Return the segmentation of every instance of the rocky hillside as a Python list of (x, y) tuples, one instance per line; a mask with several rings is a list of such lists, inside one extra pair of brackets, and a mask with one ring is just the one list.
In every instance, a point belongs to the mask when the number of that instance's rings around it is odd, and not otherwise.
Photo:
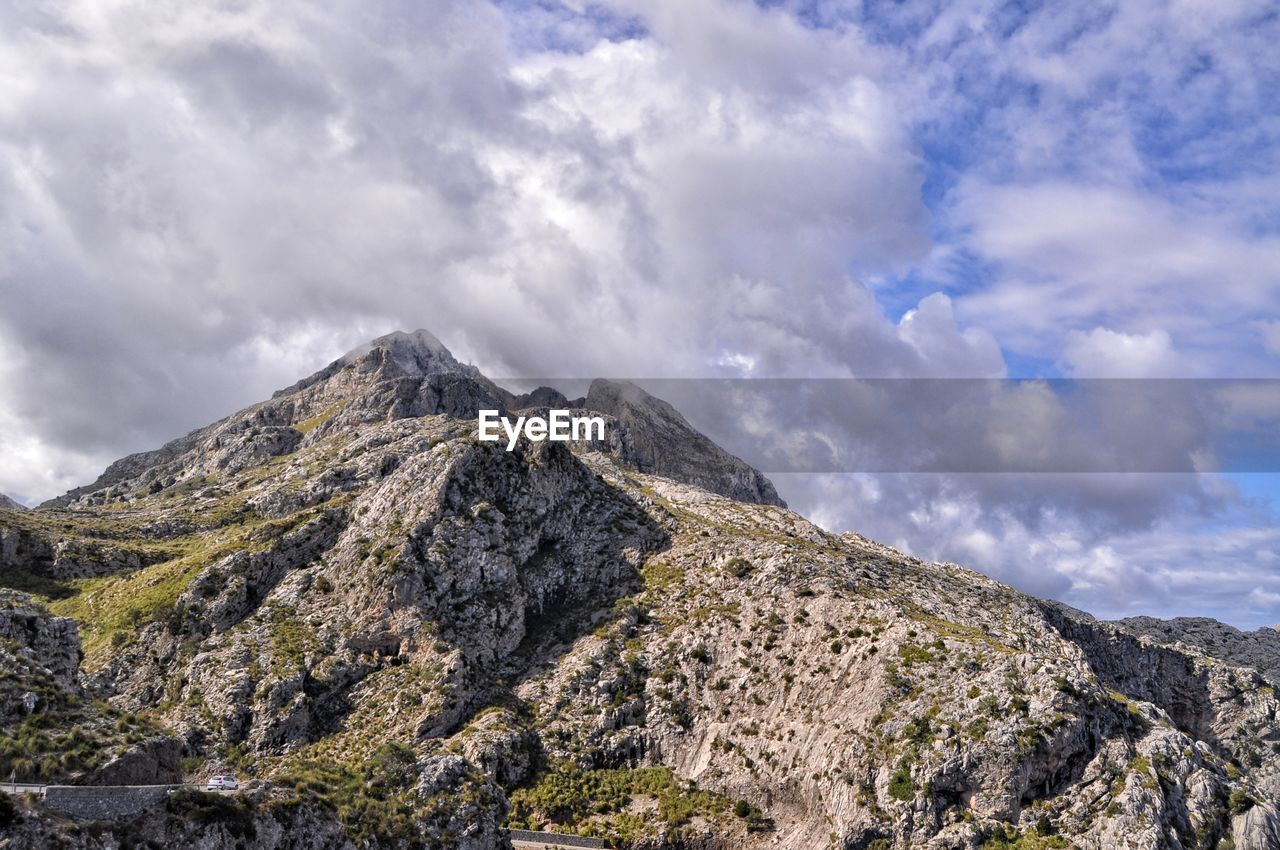
[[(97, 482), (33, 511), (0, 511), (0, 583), (39, 595), (54, 614), (78, 621), (85, 656), (75, 685), (65, 664), (27, 643), (28, 654), (65, 688), (83, 687), (103, 701), (98, 710), (141, 719), (177, 742), (188, 779), (229, 770), (256, 781), (241, 810), (200, 816), (200, 799), (181, 803), (166, 827), (214, 846), (505, 847), (504, 825), (601, 835), (631, 847), (931, 848), (1280, 848), (1280, 727), (1272, 664), (1252, 663), (1104, 623), (1024, 595), (955, 565), (923, 563), (854, 535), (833, 536), (784, 508), (765, 478), (694, 431), (672, 408), (631, 386), (602, 382), (573, 402), (548, 389), (514, 397), (457, 360), (422, 332), (385, 337), (262, 403), (154, 451), (117, 461)], [(475, 438), (476, 410), (561, 407), (605, 413), (608, 439), (597, 443), (520, 443), (514, 452)], [(32, 807), (15, 847), (45, 846), (54, 834), (79, 847), (104, 847), (143, 821), (78, 832)], [(44, 724), (70, 733), (90, 720), (51, 714)], [(9, 609), (35, 610), (26, 597), (7, 596)], [(94, 781), (94, 774), (66, 771), (67, 781)]]
[(1148, 617), (1133, 617), (1117, 622), (1119, 626), (1135, 634), (1145, 636), (1164, 644), (1180, 647), (1184, 650), (1218, 659), (1232, 665), (1256, 669), (1272, 682), (1280, 682), (1280, 632), (1273, 628), (1261, 628), (1248, 633), (1210, 618), (1186, 617), (1164, 620)]
[(93, 700), (81, 687), (78, 680), (81, 652), (75, 621), (54, 616), (25, 594), (0, 589), (0, 730), (0, 771), (6, 779), (12, 774), (21, 781), (45, 781), (56, 779), (72, 783), (99, 784), (161, 783), (179, 781), (183, 742), (164, 731), (150, 717)]

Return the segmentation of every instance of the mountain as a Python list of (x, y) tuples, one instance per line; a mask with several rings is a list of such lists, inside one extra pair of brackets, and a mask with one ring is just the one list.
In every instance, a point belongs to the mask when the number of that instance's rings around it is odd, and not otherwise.
[[(125, 719), (124, 746), (85, 766), (54, 757), (62, 745), (33, 743), (35, 727), (67, 737), (96, 718), (13, 708), (32, 733), (0, 732), (0, 774), (86, 783), (128, 743), (130, 723), (144, 723), (133, 743), (177, 754), (188, 780), (234, 771), (249, 791), (231, 800), (184, 793), (88, 830), (29, 802), (9, 829), (9, 847), (114, 847), (146, 837), (163, 845), (228, 848), (509, 847), (505, 826), (607, 836), (635, 848), (1280, 848), (1280, 713), (1274, 659), (1207, 651), (1040, 601), (956, 565), (924, 563), (854, 534), (832, 535), (785, 508), (764, 477), (699, 434), (670, 406), (624, 383), (598, 382), (574, 401), (546, 388), (516, 397), (456, 360), (425, 332), (380, 338), (272, 398), (149, 453), (114, 463), (98, 480), (34, 511), (0, 513), (0, 610), (27, 611), (6, 651), (27, 659), (32, 676), (58, 677), (94, 710)], [(607, 439), (581, 443), (521, 442), (514, 449), (476, 439), (476, 411), (571, 407), (608, 418)], [(167, 781), (172, 759), (134, 757), (131, 781)], [(68, 645), (84, 651), (73, 682)], [(62, 636), (47, 642), (29, 637), (50, 629)]]
[(4, 494), (0, 492), (0, 510), (26, 510), (25, 506)]
[(1235, 666), (1254, 668), (1270, 681), (1280, 683), (1280, 631), (1274, 628), (1261, 628), (1248, 633), (1210, 618), (1186, 617), (1164, 620), (1148, 617), (1134, 617), (1118, 621), (1117, 625), (1134, 634), (1145, 636), (1160, 643), (1179, 647)]
[(128, 456), (112, 464), (95, 482), (44, 504), (48, 508), (80, 507), (129, 502), (145, 492), (151, 495), (201, 476), (237, 471), (270, 458), (279, 457), (333, 433), (378, 422), (438, 415), (474, 422), (479, 408), (536, 413), (539, 408), (566, 407), (581, 413), (605, 413), (607, 441), (587, 447), (613, 455), (624, 466), (695, 484), (740, 500), (782, 505), (771, 483), (755, 469), (724, 451), (690, 426), (674, 409), (635, 386), (600, 380), (593, 382), (587, 397), (571, 402), (549, 387), (518, 397), (497, 386), (471, 366), (459, 363), (438, 339), (423, 329), (411, 333), (397, 332), (375, 339), (263, 402), (171, 442), (157, 450)]

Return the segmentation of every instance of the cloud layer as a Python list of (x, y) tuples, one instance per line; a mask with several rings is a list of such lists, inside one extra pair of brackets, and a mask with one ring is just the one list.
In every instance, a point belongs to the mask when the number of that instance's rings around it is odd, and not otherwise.
[[(492, 376), (994, 377), (1032, 373), (1083, 377), (1273, 375), (1278, 361), (1277, 111), (1277, 21), (1264, 3), (1067, 3), (1025, 13), (995, 2), (874, 4), (619, 0), (596, 4), (472, 0), (315, 4), (256, 0), (207, 4), (78, 1), (12, 3), (0, 12), (0, 490), (35, 501), (92, 478), (109, 459), (156, 444), (269, 394), (362, 341), (394, 328), (427, 327)], [(996, 487), (949, 478), (793, 483), (791, 498), (825, 521), (989, 569), (1033, 589), (1172, 611), (1141, 577), (1179, 588), (1217, 540), (1242, 539), (1268, 515), (1229, 485), (1201, 476), (1162, 491), (1158, 484), (1024, 482)], [(1154, 574), (1139, 545), (1158, 528), (1226, 522), (1237, 537), (1185, 532)], [(1250, 561), (1252, 619), (1280, 619), (1280, 605), (1263, 561)], [(1071, 545), (1034, 548), (1101, 515), (1113, 518)], [(1032, 487), (1041, 519), (1005, 516)], [(1117, 585), (1077, 578), (1110, 563)], [(1030, 563), (1051, 563), (1052, 581), (1031, 578)]]

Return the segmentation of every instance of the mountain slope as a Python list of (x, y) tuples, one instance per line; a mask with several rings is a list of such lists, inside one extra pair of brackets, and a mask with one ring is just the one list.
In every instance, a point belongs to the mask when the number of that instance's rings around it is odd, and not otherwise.
[[(621, 439), (577, 445), (522, 442), (513, 452), (473, 438), (477, 406), (524, 409), (561, 404), (552, 390), (517, 399), (458, 363), (431, 337), (398, 334), (344, 359), (272, 398), (154, 453), (120, 464), (96, 483), (36, 512), (0, 512), (0, 581), (42, 593), (55, 612), (77, 618), (84, 636), (86, 684), (121, 711), (145, 711), (182, 741), (191, 777), (230, 769), (261, 781), (265, 798), (315, 807), (315, 834), (330, 837), (334, 818), (350, 840), (379, 846), (502, 847), (501, 823), (607, 835), (635, 846), (907, 848), (1042, 847), (1125, 848), (1280, 848), (1280, 730), (1275, 692), (1260, 670), (1163, 644), (1032, 598), (957, 566), (923, 563), (854, 535), (833, 536), (768, 499), (767, 480), (697, 434), (669, 406), (610, 383), (569, 404), (607, 414)], [(254, 847), (308, 847), (299, 831), (255, 840)]]
[(1251, 667), (1263, 674), (1270, 682), (1280, 684), (1280, 632), (1273, 628), (1262, 628), (1249, 632), (1243, 632), (1229, 625), (1207, 618), (1186, 617), (1164, 620), (1148, 617), (1134, 617), (1119, 621), (1117, 625), (1135, 634), (1145, 636), (1161, 643), (1189, 648), (1194, 651), (1236, 666)]

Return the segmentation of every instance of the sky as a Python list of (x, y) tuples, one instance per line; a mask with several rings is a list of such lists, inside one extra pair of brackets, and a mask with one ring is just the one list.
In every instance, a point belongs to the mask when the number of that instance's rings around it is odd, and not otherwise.
[[(32, 504), (90, 480), (115, 457), (154, 446), (260, 399), (387, 330), (426, 327), (490, 376), (761, 378), (1280, 378), (1280, 15), (1271, 2), (1095, 2), (755, 2), (732, 0), (302, 2), (241, 0), (216, 3), (19, 0), (0, 7), (0, 490)], [(1104, 474), (781, 473), (773, 478), (793, 507), (831, 530), (857, 530), (925, 558), (951, 560), (1100, 615), (1210, 615), (1246, 627), (1280, 623), (1280, 488), (1273, 473)]]

